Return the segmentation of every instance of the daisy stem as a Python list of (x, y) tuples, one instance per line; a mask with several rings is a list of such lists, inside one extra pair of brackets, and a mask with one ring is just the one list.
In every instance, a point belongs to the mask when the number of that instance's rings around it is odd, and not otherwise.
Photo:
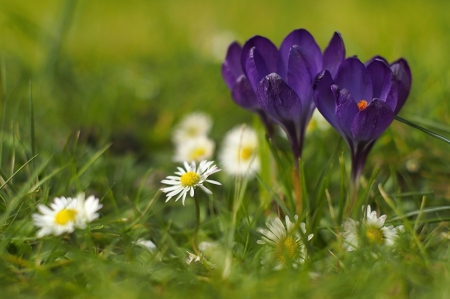
[(194, 243), (197, 244), (197, 237), (199, 229), (200, 221), (200, 206), (199, 201), (197, 197), (194, 197), (196, 213), (195, 234), (194, 232)]
[(292, 181), (293, 183), (296, 200), (296, 213), (297, 215), (301, 215), (302, 211), (302, 194), (300, 177), (299, 160), (295, 158), (295, 162), (294, 167), (292, 173)]

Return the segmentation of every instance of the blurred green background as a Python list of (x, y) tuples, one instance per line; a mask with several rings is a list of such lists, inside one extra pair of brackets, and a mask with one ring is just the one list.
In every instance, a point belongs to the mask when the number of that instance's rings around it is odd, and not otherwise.
[[(203, 0), (137, 1), (100, 0), (54, 1), (0, 0), (0, 43), (2, 94), (0, 109), (5, 130), (15, 127), (26, 142), (30, 135), (29, 85), (32, 80), (37, 152), (64, 147), (69, 135), (81, 130), (81, 140), (98, 147), (113, 141), (112, 152), (119, 154), (130, 153), (149, 166), (171, 165), (172, 147), (170, 140), (171, 128), (184, 114), (200, 110), (210, 113), (215, 121), (211, 136), (219, 142), (224, 133), (236, 124), (253, 121), (253, 115), (234, 105), (220, 74), (220, 65), (230, 42), (236, 39), (242, 43), (255, 34), (266, 36), (277, 45), (292, 29), (305, 28), (313, 34), (321, 48), (325, 48), (334, 31), (339, 31), (344, 39), (348, 55), (358, 55), (363, 61), (375, 55), (382, 55), (390, 62), (402, 57), (408, 59), (413, 75), (413, 86), (409, 99), (399, 115), (450, 136), (449, 100), (450, 66), (448, 51), (450, 43), (450, 22), (448, 16), (450, 5), (447, 1), (285, 1), (207, 1)], [(410, 185), (421, 189), (436, 181), (433, 187), (443, 194), (450, 194), (450, 190), (443, 180), (450, 172), (446, 145), (395, 121), (375, 147), (366, 168), (370, 175), (372, 166), (379, 165), (389, 173), (389, 166), (403, 171), (408, 160), (413, 159), (420, 164), (418, 173), (409, 174)], [(336, 147), (325, 145), (338, 143), (339, 135), (332, 130), (307, 138), (304, 157), (307, 162), (323, 144), (322, 159), (306, 163), (307, 169), (320, 169)], [(414, 183), (416, 177), (421, 184)]]

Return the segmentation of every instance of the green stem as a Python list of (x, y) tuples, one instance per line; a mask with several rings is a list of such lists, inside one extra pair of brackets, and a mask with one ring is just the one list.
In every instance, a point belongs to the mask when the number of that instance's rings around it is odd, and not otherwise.
[(194, 243), (197, 244), (197, 238), (199, 229), (200, 221), (200, 205), (199, 201), (197, 197), (194, 197), (196, 212), (196, 219), (195, 228), (194, 239)]
[(299, 163), (297, 159), (292, 173), (292, 181), (293, 183), (296, 200), (296, 214), (300, 216), (302, 212), (302, 194), (300, 176), (300, 174)]
[(345, 215), (347, 218), (351, 216), (353, 212), (355, 206), (357, 202), (358, 195), (359, 183), (356, 181), (350, 180), (349, 194), (346, 205), (345, 214)]

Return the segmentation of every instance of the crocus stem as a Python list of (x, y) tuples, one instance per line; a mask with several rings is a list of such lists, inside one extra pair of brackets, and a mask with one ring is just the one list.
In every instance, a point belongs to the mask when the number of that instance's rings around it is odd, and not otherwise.
[(256, 113), (259, 115), (260, 119), (264, 126), (266, 130), (266, 133), (270, 140), (271, 138), (272, 140), (274, 133), (274, 125), (273, 123), (268, 117), (265, 113), (265, 112), (261, 110), (257, 110)]
[(354, 180), (353, 175), (351, 181), (350, 179), (349, 194), (348, 199), (346, 205), (346, 211), (345, 213), (346, 217), (350, 217), (352, 213), (357, 202), (357, 198), (359, 186), (359, 176), (357, 176)]
[(194, 241), (196, 245), (197, 243), (197, 237), (199, 229), (200, 221), (200, 205), (197, 197), (194, 197), (196, 212), (196, 221), (195, 226)]
[(292, 181), (293, 183), (296, 200), (296, 211), (297, 215), (301, 215), (302, 211), (302, 194), (300, 176), (300, 172), (298, 159), (295, 159), (295, 162), (292, 174)]

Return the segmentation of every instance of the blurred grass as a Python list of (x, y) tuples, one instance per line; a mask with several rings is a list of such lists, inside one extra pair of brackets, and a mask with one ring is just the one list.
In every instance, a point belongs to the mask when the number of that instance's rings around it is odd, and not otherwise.
[[(406, 5), (401, 1), (344, 1), (337, 4), (332, 1), (323, 1), (313, 4), (306, 2), (279, 1), (275, 4), (269, 1), (127, 1), (40, 1), (39, 5), (23, 1), (2, 0), (0, 14), (0, 48), (5, 71), (2, 77), (6, 82), (3, 101), (11, 99), (6, 124), (19, 117), (16, 106), (21, 104), (26, 93), (26, 81), (33, 79), (38, 141), (50, 133), (62, 143), (70, 131), (84, 128), (93, 139), (117, 138), (119, 147), (143, 151), (167, 148), (171, 127), (186, 111), (203, 110), (212, 114), (216, 122), (212, 136), (219, 137), (234, 124), (250, 120), (250, 115), (233, 104), (226, 88), (221, 79), (219, 65), (229, 42), (236, 39), (242, 42), (253, 35), (260, 34), (270, 38), (277, 44), (294, 28), (306, 27), (324, 49), (334, 30), (342, 32), (349, 56), (356, 54), (364, 60), (379, 53), (391, 61), (404, 56), (409, 62), (414, 75), (411, 95), (401, 114), (406, 118), (413, 116), (449, 123), (447, 98), (450, 77), (447, 50), (450, 40), (446, 13), (448, 6), (445, 1), (411, 1)], [(223, 115), (233, 114), (233, 124)], [(395, 131), (404, 130), (395, 124)]]
[[(408, 60), (413, 74), (413, 84), (410, 96), (400, 115), (449, 136), (450, 61), (447, 56), (450, 45), (449, 3), (445, 1), (276, 1), (213, 1), (199, 0), (139, 1), (97, 0), (52, 1), (0, 0), (0, 38), (2, 142), (1, 177), (5, 180), (25, 165), (1, 191), (1, 214), (8, 227), (2, 230), (1, 248), (3, 292), (14, 297), (34, 298), (34, 294), (49, 298), (69, 297), (92, 298), (138, 298), (149, 295), (175, 297), (191, 295), (201, 297), (298, 296), (316, 298), (427, 298), (431, 293), (446, 298), (449, 276), (447, 239), (426, 243), (432, 265), (425, 268), (416, 248), (410, 248), (407, 239), (398, 254), (404, 258), (400, 261), (385, 251), (386, 262), (376, 261), (366, 252), (356, 254), (358, 269), (339, 249), (321, 250), (335, 237), (319, 227), (314, 240), (314, 259), (302, 272), (285, 271), (274, 273), (256, 269), (259, 265), (256, 226), (262, 226), (256, 183), (250, 183), (244, 203), (255, 212), (253, 222), (237, 219), (234, 252), (236, 260), (230, 280), (223, 282), (215, 272), (209, 277), (199, 277), (186, 270), (183, 258), (186, 248), (192, 248), (190, 236), (194, 221), (186, 211), (193, 211), (193, 202), (188, 201), (185, 208), (164, 203), (160, 195), (142, 220), (134, 222), (155, 195), (162, 177), (173, 171), (171, 135), (172, 126), (185, 114), (197, 110), (208, 112), (215, 118), (212, 136), (218, 143), (227, 130), (242, 122), (252, 123), (253, 116), (234, 105), (220, 74), (220, 66), (229, 42), (236, 39), (242, 43), (255, 34), (266, 36), (278, 44), (294, 28), (305, 28), (313, 34), (323, 50), (335, 30), (343, 34), (348, 56), (356, 54), (364, 60), (378, 54), (392, 61), (402, 56)], [(419, 209), (423, 192), (429, 192), (427, 206), (446, 205), (450, 199), (448, 145), (395, 121), (374, 147), (364, 170), (367, 178), (379, 167), (377, 182), (393, 195), (408, 191), (411, 196), (394, 197), (396, 204), (402, 204), (407, 212)], [(81, 190), (101, 196), (104, 206), (99, 227), (87, 233), (77, 232), (82, 247), (73, 251), (75, 241), (66, 237), (34, 241), (30, 216), (36, 204), (49, 202), (54, 196), (70, 196)], [(325, 169), (329, 169), (324, 180), (335, 204), (339, 200), (341, 169), (349, 164), (347, 148), (335, 131), (309, 133), (306, 139), (303, 158), (307, 185), (312, 195)], [(233, 198), (233, 181), (220, 174), (225, 189), (202, 215), (209, 220), (201, 226), (202, 238), (221, 239)], [(154, 240), (166, 258), (163, 263), (132, 245), (140, 237)], [(24, 165), (32, 156), (29, 81), (33, 82), (33, 97), (36, 157), (32, 164)], [(435, 237), (449, 229), (445, 221), (436, 226), (421, 225), (420, 238), (425, 240), (424, 231)], [(391, 210), (379, 194), (372, 190), (367, 195), (387, 212)], [(46, 254), (44, 267), (35, 266), (39, 251)], [(427, 217), (449, 219), (445, 212)], [(111, 148), (101, 155), (96, 155), (111, 142)], [(343, 150), (346, 159), (341, 165), (338, 158)], [(416, 170), (407, 167), (408, 160), (416, 163)], [(309, 279), (316, 271), (322, 273), (318, 279)], [(321, 225), (333, 226), (326, 216)], [(37, 182), (42, 182), (36, 190), (32, 190)], [(280, 186), (268, 186), (279, 192)]]

